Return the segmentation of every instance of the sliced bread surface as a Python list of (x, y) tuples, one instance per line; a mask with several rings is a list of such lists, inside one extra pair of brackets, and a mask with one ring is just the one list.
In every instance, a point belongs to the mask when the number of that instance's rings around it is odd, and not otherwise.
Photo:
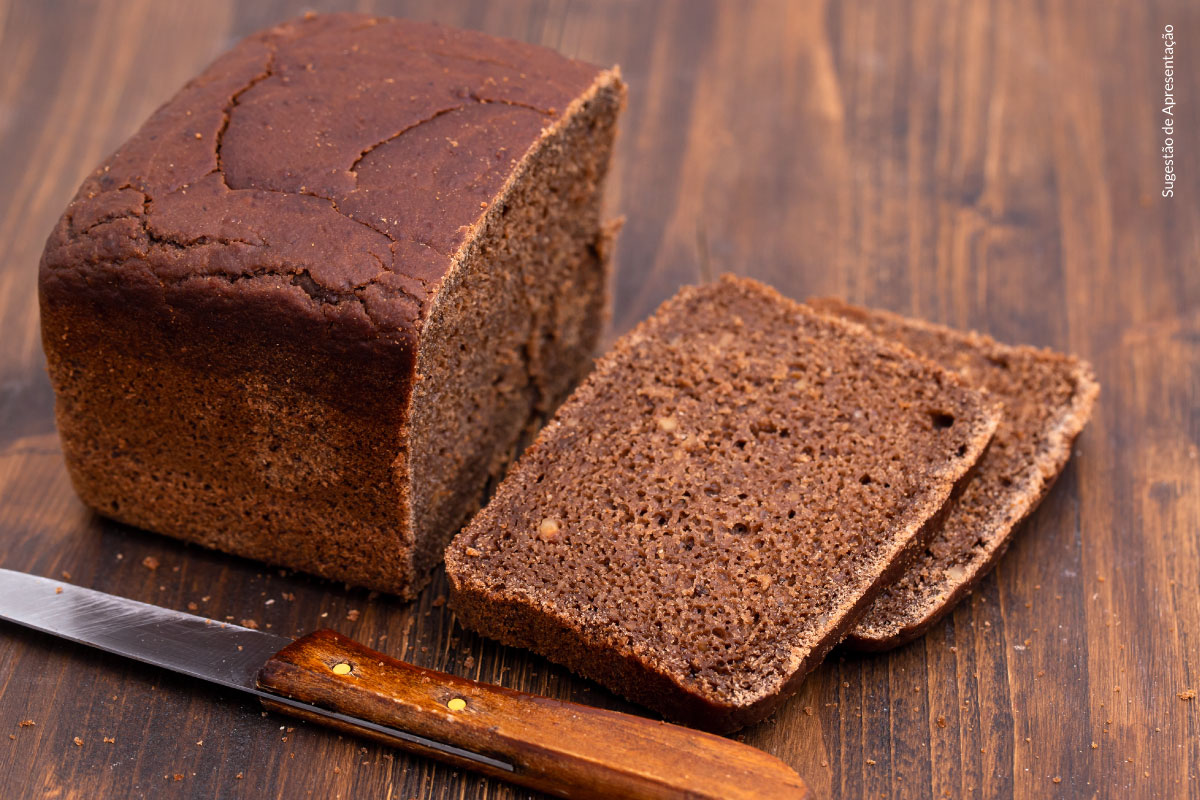
[(859, 308), (831, 298), (808, 300), (815, 309), (865, 326), (956, 372), (1003, 404), (1004, 412), (999, 428), (968, 483), (950, 503), (927, 548), (895, 583), (885, 587), (847, 638), (847, 644), (862, 649), (882, 650), (916, 639), (944, 616), (991, 568), (1006, 549), (1019, 522), (1030, 514), (1049, 490), (1069, 458), (1072, 442), (1088, 421), (1099, 388), (1089, 364), (1071, 356), (1035, 348), (1003, 345), (982, 334), (959, 331), (883, 311)]
[(669, 717), (709, 730), (730, 731), (764, 717), (798, 687), (801, 679), (849, 629), (879, 587), (893, 579), (912, 553), (924, 546), (930, 522), (983, 451), (998, 422), (998, 409), (957, 376), (857, 326), (817, 313), (751, 280), (727, 277), (706, 286), (685, 288), (614, 346), (511, 470), (488, 505), (452, 543), (445, 554), (454, 607), (464, 625), (507, 644), (531, 649)]

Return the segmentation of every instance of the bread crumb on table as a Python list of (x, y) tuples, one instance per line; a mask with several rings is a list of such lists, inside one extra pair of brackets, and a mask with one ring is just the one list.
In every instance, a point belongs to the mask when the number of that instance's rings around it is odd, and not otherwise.
[(19, 722), (19, 727), (28, 727), (36, 725), (35, 721), (31, 719), (27, 719)]
[(82, 746), (83, 742), (83, 740), (79, 737), (77, 736), (73, 738), (73, 741), (76, 746)]
[(360, 615), (360, 611), (356, 609), (349, 609), (346, 614), (347, 620), (352, 621), (357, 621)]
[(157, 570), (160, 564), (159, 560), (153, 556), (148, 556), (143, 559), (142, 564), (144, 567), (152, 571)]
[(1189, 701), (1197, 697), (1197, 690), (1188, 688), (1178, 693), (1177, 696), (1180, 700)]
[(113, 737), (104, 736), (102, 739), (104, 743), (111, 743), (109, 744), (115, 743), (115, 738)]
[(241, 620), (240, 625), (243, 627), (251, 629), (257, 629), (259, 626), (256, 620), (248, 618)]

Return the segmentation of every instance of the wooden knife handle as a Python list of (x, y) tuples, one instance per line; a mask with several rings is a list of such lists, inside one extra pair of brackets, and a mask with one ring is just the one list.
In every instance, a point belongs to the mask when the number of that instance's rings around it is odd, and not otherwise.
[[(573, 798), (681, 798), (735, 800), (746, 798), (808, 798), (808, 788), (793, 770), (774, 757), (736, 741), (662, 722), (532, 695), (417, 667), (371, 650), (335, 632), (323, 629), (296, 641), (272, 657), (258, 673), (259, 688), (284, 697), (442, 743), (439, 748), (265, 700), (266, 707), (375, 739), (399, 748), (551, 794)], [(484, 756), (482, 760), (455, 749)]]

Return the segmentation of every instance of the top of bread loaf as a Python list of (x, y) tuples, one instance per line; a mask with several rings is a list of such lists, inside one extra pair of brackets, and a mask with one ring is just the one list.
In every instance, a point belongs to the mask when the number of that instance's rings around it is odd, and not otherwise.
[[(121, 284), (191, 289), (207, 304), (251, 294), (282, 313), (306, 317), (350, 337), (409, 339), (459, 250), (490, 213), (532, 145), (569, 114), (570, 105), (598, 83), (616, 79), (614, 74), (539, 47), (429, 24), (352, 14), (311, 15), (248, 37), (190, 82), (85, 181), (49, 239), (42, 274), (121, 269)], [(117, 291), (113, 280), (90, 283), (88, 292)]]

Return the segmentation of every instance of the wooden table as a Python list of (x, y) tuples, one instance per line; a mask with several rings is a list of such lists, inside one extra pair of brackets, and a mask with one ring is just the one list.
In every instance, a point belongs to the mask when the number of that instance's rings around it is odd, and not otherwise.
[[(632, 87), (610, 199), (628, 221), (620, 240), (613, 333), (626, 330), (682, 284), (726, 270), (754, 275), (797, 297), (826, 292), (1023, 342), (1075, 351), (1093, 361), (1104, 388), (1097, 412), (1059, 484), (979, 591), (921, 641), (883, 656), (834, 653), (787, 706), (742, 737), (792, 764), (822, 797), (1200, 797), (1200, 699), (1184, 699), (1200, 685), (1200, 94), (1200, 5), (1193, 2), (993, 2), (702, 3), (468, 2), (378, 3), (379, 10), (545, 43), (587, 60), (620, 64)], [(462, 630), (444, 605), (443, 575), (412, 606), (218, 554), (98, 519), (77, 502), (63, 468), (40, 345), (34, 276), (44, 237), (84, 174), (185, 81), (238, 36), (325, 2), (0, 2), (0, 564), (160, 604), (296, 633), (327, 625), (415, 663), (556, 697), (631, 711), (627, 703), (539, 658), (493, 645)], [(1, 797), (508, 798), (526, 793), (275, 716), (236, 696), (7, 626), (0, 633), (0, 793)], [(1171, 23), (1181, 43), (1175, 192), (1162, 198), (1163, 31)]]

